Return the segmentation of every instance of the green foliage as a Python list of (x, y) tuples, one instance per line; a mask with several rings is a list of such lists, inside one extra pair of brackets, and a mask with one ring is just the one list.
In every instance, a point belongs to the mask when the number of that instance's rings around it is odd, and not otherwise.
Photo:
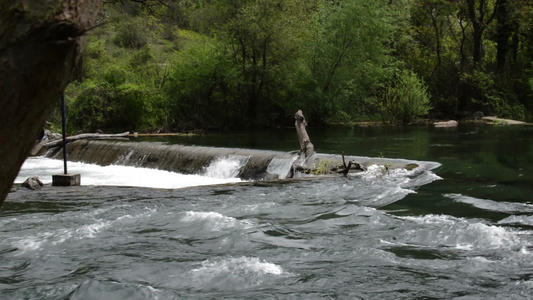
[(186, 129), (216, 126), (216, 120), (221, 121), (221, 115), (225, 118), (231, 117), (237, 109), (232, 103), (231, 95), (227, 94), (229, 90), (236, 91), (234, 86), (236, 74), (227, 55), (223, 50), (225, 46), (220, 41), (196, 34), (189, 31), (179, 31), (180, 38), (188, 40), (187, 45), (180, 53), (177, 59), (173, 61), (166, 87), (166, 93), (171, 100), (172, 114), (181, 119), (190, 119), (179, 126)]
[(108, 68), (103, 74), (103, 80), (112, 86), (117, 86), (122, 84), (125, 83), (127, 75), (127, 71), (119, 66), (115, 66), (113, 65)]
[(316, 167), (311, 173), (311, 174), (316, 175), (323, 175), (328, 173), (330, 169), (330, 165), (331, 163), (329, 159), (322, 159), (317, 163)]
[(109, 84), (103, 83), (97, 84), (90, 81), (86, 81), (79, 87), (79, 94), (75, 102), (71, 104), (70, 112), (71, 116), (71, 125), (77, 128), (87, 131), (94, 131), (99, 129), (103, 129), (115, 132), (132, 130), (138, 128), (150, 127), (150, 120), (145, 117), (150, 111), (146, 99), (150, 93), (141, 87), (133, 84), (123, 84), (115, 87)]
[(150, 48), (146, 47), (134, 53), (129, 60), (130, 65), (133, 69), (142, 68), (142, 66), (153, 61), (155, 59), (153, 54), (150, 49)]
[(472, 106), (477, 109), (485, 112), (489, 115), (493, 115), (505, 118), (512, 118), (522, 120), (526, 118), (526, 107), (516, 98), (516, 94), (512, 90), (512, 86), (508, 86), (509, 80), (498, 75), (494, 74), (475, 71), (465, 79), (478, 91), (477, 95), (478, 95), (477, 99), (472, 99)]
[(406, 70), (402, 70), (398, 75), (396, 79), (391, 82), (386, 88), (381, 101), (381, 107), (382, 115), (386, 121), (394, 123), (408, 124), (420, 117), (427, 115), (430, 108), (429, 96), (425, 85), (413, 72)]
[(139, 49), (143, 47), (147, 44), (148, 40), (141, 25), (136, 23), (126, 23), (120, 25), (117, 30), (117, 32), (113, 40), (114, 44), (118, 46), (130, 48)]
[[(104, 5), (101, 16), (108, 24), (93, 30), (84, 53), (82, 72), (67, 89), (71, 130), (93, 130), (182, 131), (204, 128), (237, 128), (245, 126), (269, 126), (292, 125), (294, 112), (303, 109), (310, 124), (350, 123), (354, 121), (378, 120), (406, 124), (426, 115), (442, 118), (467, 116), (478, 110), (508, 118), (527, 119), (533, 110), (533, 45), (529, 42), (533, 37), (533, 6), (526, 1), (502, 1), (509, 13), (485, 19), (480, 46), (465, 1), (425, 0), (416, 1), (400, 0), (281, 0), (211, 1), (183, 0), (147, 7), (131, 1), (122, 4)], [(494, 0), (482, 8), (487, 16), (495, 12)], [(482, 51), (478, 61), (474, 61), (474, 46)], [(57, 112), (51, 119), (58, 121)]]
[(305, 102), (311, 111), (311, 118), (318, 118), (324, 121), (343, 121), (370, 112), (365, 110), (371, 106), (373, 90), (391, 75), (391, 67), (394, 59), (389, 55), (390, 48), (386, 47), (397, 28), (395, 24), (399, 24), (401, 19), (387, 3), (389, 1), (359, 0), (351, 0), (339, 2), (321, 2), (320, 8), (314, 17), (310, 39), (306, 41), (310, 49), (307, 59), (310, 72), (309, 81), (304, 88)]

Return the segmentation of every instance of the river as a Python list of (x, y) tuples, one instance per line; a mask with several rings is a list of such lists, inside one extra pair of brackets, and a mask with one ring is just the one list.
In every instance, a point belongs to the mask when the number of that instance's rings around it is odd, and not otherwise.
[[(21, 189), (10, 193), (0, 212), (0, 299), (486, 299), (533, 299), (533, 126), (503, 127), (467, 123), (456, 128), (410, 127), (363, 127), (308, 130), (318, 153), (366, 156), (379, 159), (398, 158), (415, 161), (421, 166), (414, 170), (387, 170), (378, 165), (348, 177), (310, 178), (267, 181), (248, 181), (235, 178), (235, 161), (230, 158), (219, 160), (199, 174), (190, 175), (124, 166), (101, 166), (69, 162), (72, 171), (81, 173), (82, 186), (65, 188), (47, 186), (38, 192)], [(222, 133), (157, 139), (172, 144), (271, 150), (290, 152), (298, 148), (294, 130), (281, 129), (238, 133)], [(26, 160), (17, 183), (36, 173), (47, 183), (51, 174), (62, 172), (62, 161), (39, 157)]]

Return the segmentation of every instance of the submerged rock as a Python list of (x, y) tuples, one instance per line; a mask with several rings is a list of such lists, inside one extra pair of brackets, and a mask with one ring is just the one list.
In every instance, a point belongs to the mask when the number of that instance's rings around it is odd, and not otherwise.
[(404, 168), (409, 171), (413, 170), (419, 167), (419, 165), (415, 163), (411, 163), (407, 164)]
[(36, 190), (40, 189), (45, 186), (44, 185), (38, 176), (32, 176), (25, 180), (21, 185), (26, 188), (32, 190)]

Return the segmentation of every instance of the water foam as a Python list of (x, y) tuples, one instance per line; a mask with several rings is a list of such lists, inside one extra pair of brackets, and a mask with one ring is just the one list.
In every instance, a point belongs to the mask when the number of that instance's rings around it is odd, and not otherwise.
[(273, 275), (280, 275), (284, 273), (283, 268), (278, 265), (261, 260), (255, 257), (241, 257), (235, 258), (231, 257), (218, 261), (209, 261), (209, 260), (202, 262), (201, 266), (190, 271), (193, 273), (200, 273), (205, 275), (212, 274), (211, 277), (221, 273), (227, 273), (235, 275), (246, 275), (251, 273), (255, 274), (264, 275), (268, 274)]
[(246, 164), (249, 159), (249, 156), (241, 156), (231, 155), (231, 156), (219, 158), (213, 161), (205, 168), (204, 172), (204, 176), (211, 178), (218, 178), (223, 179), (236, 178), (239, 173), (241, 168)]
[(102, 230), (110, 226), (111, 222), (96, 222), (98, 223), (88, 224), (83, 226), (75, 230), (76, 236), (78, 239), (89, 238), (93, 238)]
[(516, 213), (514, 212), (523, 213), (528, 213), (533, 212), (533, 205), (529, 204), (520, 203), (500, 202), (495, 201), (487, 199), (481, 199), (467, 196), (460, 194), (455, 194), (445, 194), (444, 196), (458, 202), (469, 204), (475, 207), (486, 210), (491, 211), (511, 213)]
[(24, 252), (29, 251), (34, 251), (40, 249), (43, 243), (44, 243), (44, 240), (41, 235), (40, 237), (34, 236), (29, 236), (25, 238), (14, 242), (13, 245), (14, 246), (20, 250)]
[[(88, 213), (78, 214), (71, 216), (66, 216), (61, 214), (50, 217), (35, 219), (26, 226), (33, 229), (38, 224), (49, 222), (80, 222), (87, 223), (70, 227), (46, 231), (46, 229), (34, 235), (26, 235), (22, 237), (14, 237), (10, 238), (11, 244), (19, 250), (19, 254), (38, 251), (49, 248), (49, 246), (58, 246), (63, 245), (69, 241), (91, 239), (95, 239), (107, 229), (116, 226), (118, 222), (123, 222), (124, 219), (136, 219), (146, 217), (153, 214), (155, 210), (146, 208), (146, 211), (135, 215), (122, 215), (113, 220), (95, 219), (93, 213)], [(100, 214), (103, 211), (109, 210), (100, 210)]]
[(518, 232), (502, 227), (493, 225), (489, 225), (482, 222), (474, 222), (465, 219), (442, 215), (428, 215), (420, 217), (398, 217), (401, 219), (409, 221), (417, 224), (416, 229), (407, 230), (398, 240), (408, 244), (416, 244), (424, 246), (437, 247), (442, 246), (454, 248), (461, 250), (473, 250), (478, 249), (483, 250), (490, 249), (513, 248), (522, 247), (523, 243)]
[(350, 176), (363, 179), (361, 183), (355, 183), (353, 188), (357, 190), (356, 193), (360, 195), (358, 200), (365, 205), (376, 206), (382, 206), (387, 205), (402, 199), (408, 194), (415, 193), (415, 189), (420, 186), (441, 179), (430, 171), (418, 170), (394, 169), (389, 169), (382, 165), (373, 164), (369, 166), (365, 172), (357, 173)]
[(508, 225), (515, 224), (520, 225), (533, 226), (533, 216), (517, 216), (513, 215), (499, 221), (498, 224), (504, 224)]
[(33, 235), (26, 236), (21, 239), (13, 238), (12, 245), (21, 251), (19, 254), (27, 252), (39, 251), (49, 247), (46, 245), (51, 245), (55, 246), (63, 244), (67, 241), (73, 239), (79, 240), (86, 239), (93, 239), (103, 230), (111, 225), (111, 222), (107, 221), (98, 221), (94, 223), (83, 225), (77, 228), (67, 229), (59, 229), (47, 232), (44, 232)]
[[(233, 178), (231, 174), (218, 177), (212, 177), (196, 175), (186, 175), (162, 170), (113, 165), (109, 166), (104, 166), (75, 162), (69, 162), (68, 167), (69, 173), (77, 173), (81, 174), (81, 185), (122, 186), (134, 186), (156, 188), (166, 188), (170, 189), (206, 185), (221, 184), (231, 182), (240, 182), (240, 178)], [(63, 162), (59, 160), (42, 157), (30, 157), (24, 163), (14, 183), (21, 183), (27, 178), (35, 175), (39, 177), (43, 183), (47, 184), (51, 183), (53, 174), (60, 174), (63, 170)]]
[(183, 217), (182, 216), (182, 221), (189, 223), (201, 223), (205, 226), (202, 227), (212, 230), (222, 230), (235, 227), (248, 228), (252, 225), (249, 221), (243, 220), (238, 220), (235, 218), (226, 216), (221, 214), (217, 212), (205, 212), (187, 211)]
[(243, 256), (241, 257), (228, 257), (220, 259), (209, 259), (204, 261), (197, 267), (188, 272), (186, 280), (197, 289), (204, 291), (210, 290), (225, 291), (246, 290), (257, 287), (276, 280), (280, 276), (284, 275), (285, 273), (282, 267), (273, 263), (265, 261), (255, 257), (249, 257)]

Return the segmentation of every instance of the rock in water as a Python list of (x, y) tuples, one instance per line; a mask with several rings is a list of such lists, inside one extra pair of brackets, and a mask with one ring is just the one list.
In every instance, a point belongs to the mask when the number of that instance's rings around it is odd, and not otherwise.
[(22, 186), (26, 187), (27, 189), (34, 190), (40, 189), (45, 186), (44, 185), (40, 180), (38, 176), (32, 176), (25, 180), (22, 184)]
[(436, 127), (456, 127), (458, 126), (458, 122), (454, 120), (448, 120), (450, 121), (440, 122), (435, 122), (434, 125)]

